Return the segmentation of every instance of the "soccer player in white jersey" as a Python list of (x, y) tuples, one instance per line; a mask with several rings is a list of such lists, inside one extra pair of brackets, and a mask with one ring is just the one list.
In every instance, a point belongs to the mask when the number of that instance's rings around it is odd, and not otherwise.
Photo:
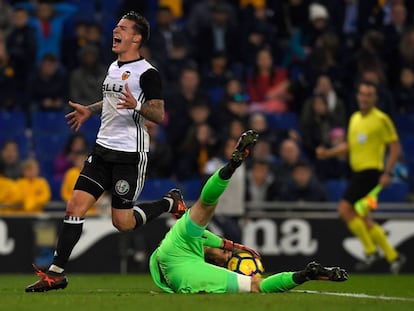
[(112, 50), (118, 57), (109, 67), (107, 75), (103, 83), (103, 101), (86, 106), (77, 103), (69, 102), (74, 111), (66, 115), (70, 127), (77, 131), (92, 114), (101, 114), (101, 124), (93, 150), (87, 159), (74, 188), (74, 192), (67, 205), (66, 214), (59, 237), (53, 261), (46, 273), (35, 268), (40, 279), (26, 288), (26, 292), (42, 292), (66, 287), (68, 283), (64, 270), (70, 255), (81, 235), (84, 216), (88, 209), (92, 207), (105, 190), (112, 194), (112, 223), (120, 231), (130, 231), (157, 217), (164, 212), (171, 212), (177, 219), (186, 211), (180, 191), (176, 189), (171, 190), (160, 201), (135, 205), (144, 183), (149, 149), (149, 137), (144, 123), (146, 119), (160, 124), (164, 117), (164, 105), (160, 75), (156, 69), (140, 55), (139, 49), (149, 38), (149, 23), (144, 17), (134, 12), (129, 12), (123, 16), (113, 30)]

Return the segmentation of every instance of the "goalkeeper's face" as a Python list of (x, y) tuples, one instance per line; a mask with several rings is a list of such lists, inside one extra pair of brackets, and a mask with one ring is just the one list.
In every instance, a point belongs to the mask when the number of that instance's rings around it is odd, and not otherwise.
[(232, 252), (230, 251), (225, 250), (217, 248), (213, 248), (205, 246), (204, 248), (205, 256), (206, 261), (221, 267), (225, 266), (232, 256)]

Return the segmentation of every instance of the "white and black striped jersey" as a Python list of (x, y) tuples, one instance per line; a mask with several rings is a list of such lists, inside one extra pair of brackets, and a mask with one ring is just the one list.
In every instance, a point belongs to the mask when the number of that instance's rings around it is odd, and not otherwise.
[(117, 104), (120, 100), (121, 92), (125, 90), (125, 84), (127, 83), (130, 90), (135, 98), (142, 103), (152, 99), (162, 99), (162, 92), (161, 79), (157, 70), (147, 61), (143, 57), (137, 60), (126, 62), (115, 61), (109, 67), (107, 75), (103, 83), (103, 104), (101, 118), (101, 125), (97, 137), (96, 143), (101, 146), (111, 150), (130, 153), (145, 152), (149, 152), (149, 136), (146, 128), (144, 124), (145, 118), (133, 109), (117, 109)]

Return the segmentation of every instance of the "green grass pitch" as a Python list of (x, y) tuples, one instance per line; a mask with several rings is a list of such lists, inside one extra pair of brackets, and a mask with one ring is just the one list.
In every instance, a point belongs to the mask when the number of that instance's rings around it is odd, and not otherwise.
[(262, 310), (298, 310), (302, 311), (311, 310), (388, 310), (392, 311), (403, 310), (414, 310), (414, 275), (372, 275), (352, 274), (347, 282), (340, 283), (320, 281), (309, 282), (298, 287), (293, 291), (285, 293), (269, 294), (197, 294), (193, 295), (175, 294), (168, 294), (160, 292), (153, 283), (149, 275), (134, 274), (130, 275), (114, 275), (102, 274), (98, 275), (80, 274), (69, 275), (69, 286), (64, 290), (52, 291), (45, 293), (24, 293), (25, 286), (35, 281), (37, 277), (33, 275), (0, 275), (0, 311), (39, 310), (77, 311), (136, 310), (143, 311), (158, 310), (173, 311), (177, 310), (196, 311), (211, 310), (215, 311)]

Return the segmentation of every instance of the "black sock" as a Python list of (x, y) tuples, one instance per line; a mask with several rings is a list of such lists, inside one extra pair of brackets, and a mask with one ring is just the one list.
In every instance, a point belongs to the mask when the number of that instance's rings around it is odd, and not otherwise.
[(167, 199), (163, 199), (158, 201), (147, 203), (140, 203), (139, 206), (134, 206), (133, 211), (134, 209), (134, 215), (136, 219), (136, 224), (135, 228), (136, 228), (145, 224), (156, 218), (163, 213), (169, 211), (170, 207), (170, 203)]
[(69, 216), (65, 216), (63, 225), (59, 236), (55, 253), (53, 261), (53, 264), (63, 269), (64, 269), (67, 263), (71, 253), (74, 247), (79, 240), (81, 235), (84, 219), (79, 217)]
[(219, 175), (223, 180), (227, 180), (231, 178), (235, 171), (237, 167), (233, 167), (230, 163), (227, 163), (226, 165), (222, 167), (219, 171)]
[(306, 273), (303, 271), (297, 271), (299, 272), (294, 272), (292, 277), (294, 282), (297, 284), (302, 284), (309, 280), (308, 279), (306, 276)]

